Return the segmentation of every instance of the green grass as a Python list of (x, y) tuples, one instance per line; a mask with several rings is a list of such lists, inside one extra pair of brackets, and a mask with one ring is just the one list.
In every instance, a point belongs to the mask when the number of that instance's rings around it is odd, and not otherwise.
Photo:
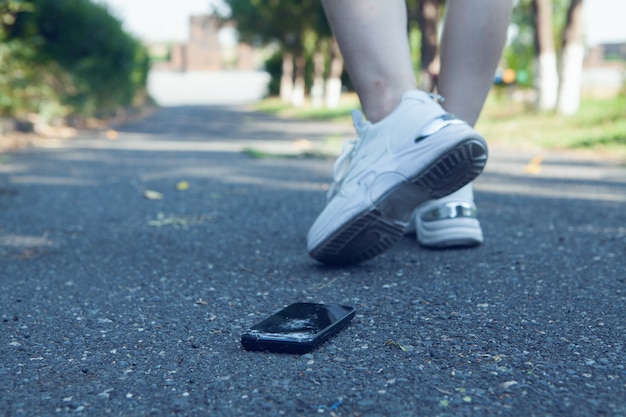
[[(489, 96), (476, 128), (483, 134), (490, 143), (508, 144), (517, 147), (559, 150), (563, 149), (592, 151), (626, 161), (626, 94), (610, 99), (583, 99), (579, 110), (574, 116), (561, 116), (554, 113), (540, 113), (534, 110), (531, 104), (516, 102), (503, 95), (496, 90)], [(360, 108), (357, 96), (350, 94), (343, 97), (340, 105), (337, 109), (314, 108), (307, 103), (299, 109), (284, 103), (277, 98), (266, 99), (255, 106), (256, 110), (272, 113), (280, 117), (328, 121), (343, 121), (350, 122), (350, 109)]]
[(352, 109), (360, 109), (360, 105), (356, 94), (344, 94), (341, 99), (339, 106), (333, 109), (329, 109), (324, 107), (315, 108), (308, 101), (301, 107), (297, 108), (287, 103), (282, 102), (279, 98), (275, 97), (268, 98), (258, 103), (254, 106), (255, 110), (270, 113), (280, 117), (290, 118), (305, 119), (321, 121), (350, 121), (350, 113)]
[(590, 150), (626, 160), (626, 97), (622, 96), (611, 99), (584, 99), (578, 112), (572, 116), (561, 116), (554, 113), (539, 113), (533, 110), (531, 106), (512, 102), (492, 96), (487, 102), (476, 128), (487, 138), (488, 142), (507, 144), (523, 147), (532, 147), (546, 149)]
[(260, 148), (250, 147), (245, 147), (242, 152), (249, 157), (255, 159), (271, 159), (314, 158), (325, 157), (327, 155), (319, 151), (314, 150), (288, 153), (286, 152), (272, 152), (266, 151)]

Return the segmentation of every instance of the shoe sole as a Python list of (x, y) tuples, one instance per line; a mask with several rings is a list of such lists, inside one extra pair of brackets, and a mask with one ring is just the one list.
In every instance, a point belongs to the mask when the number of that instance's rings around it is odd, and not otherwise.
[(483, 236), (479, 221), (474, 218), (455, 218), (451, 219), (445, 219), (429, 222), (427, 227), (422, 224), (417, 224), (416, 229), (417, 241), (423, 247), (435, 249), (474, 247), (480, 245), (483, 241)]
[(431, 199), (439, 199), (452, 193), (475, 179), (484, 169), (487, 159), (487, 146), (482, 139), (472, 137), (459, 142), (421, 171), (409, 179), (394, 186), (379, 198), (367, 209), (354, 216), (309, 252), (312, 257), (323, 263), (336, 266), (354, 264), (368, 260), (387, 250), (402, 237), (414, 209), (422, 203)]

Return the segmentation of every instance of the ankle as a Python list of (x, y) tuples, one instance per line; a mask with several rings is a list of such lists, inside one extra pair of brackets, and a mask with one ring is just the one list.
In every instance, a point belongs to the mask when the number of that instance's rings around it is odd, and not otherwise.
[(392, 89), (387, 86), (381, 86), (381, 87), (360, 96), (364, 114), (369, 122), (376, 123), (384, 119), (396, 109), (402, 100), (404, 93), (411, 89)]

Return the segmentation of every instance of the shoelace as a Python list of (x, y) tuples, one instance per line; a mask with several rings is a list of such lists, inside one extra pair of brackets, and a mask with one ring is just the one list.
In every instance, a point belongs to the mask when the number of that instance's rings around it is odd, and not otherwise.
[[(340, 190), (341, 184), (347, 173), (356, 150), (358, 149), (358, 145), (361, 138), (361, 132), (370, 122), (364, 119), (363, 113), (357, 110), (352, 110), (351, 113), (353, 124), (359, 137), (349, 140), (343, 143), (341, 152), (333, 166), (333, 182), (330, 186), (326, 196), (328, 203)], [(444, 97), (438, 94), (428, 94), (435, 102), (440, 103), (444, 102)], [(426, 136), (432, 134), (432, 132), (428, 132)], [(437, 128), (441, 128), (440, 124)]]
[(343, 142), (341, 153), (333, 165), (333, 183), (331, 184), (327, 193), (327, 202), (331, 200), (340, 190), (341, 184), (347, 173), (356, 150), (361, 137), (360, 132), (369, 122), (365, 121), (362, 112), (353, 109), (351, 113), (354, 126), (358, 133), (359, 137)]
[(327, 201), (331, 200), (339, 190), (340, 186), (349, 168), (350, 162), (351, 162), (354, 150), (358, 141), (358, 138), (350, 140), (343, 143), (341, 153), (333, 165), (333, 183), (331, 184), (327, 193)]

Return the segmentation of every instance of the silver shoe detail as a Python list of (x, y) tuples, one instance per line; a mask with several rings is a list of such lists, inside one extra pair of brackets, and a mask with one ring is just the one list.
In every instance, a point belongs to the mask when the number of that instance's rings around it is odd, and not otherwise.
[(439, 220), (459, 218), (476, 218), (477, 213), (477, 209), (475, 205), (465, 202), (446, 202), (446, 203), (420, 214), (420, 219), (425, 222), (439, 221)]

